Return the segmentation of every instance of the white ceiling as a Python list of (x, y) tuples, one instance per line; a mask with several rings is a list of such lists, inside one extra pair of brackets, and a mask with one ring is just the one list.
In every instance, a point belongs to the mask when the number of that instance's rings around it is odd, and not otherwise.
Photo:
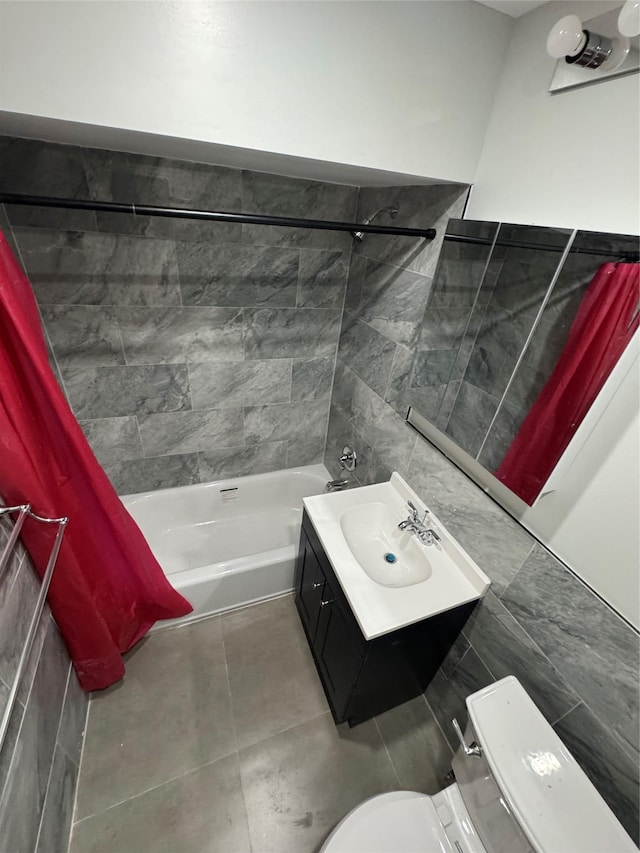
[(545, 4), (546, 0), (475, 0), (483, 5), (508, 15), (514, 18), (517, 18), (538, 7)]

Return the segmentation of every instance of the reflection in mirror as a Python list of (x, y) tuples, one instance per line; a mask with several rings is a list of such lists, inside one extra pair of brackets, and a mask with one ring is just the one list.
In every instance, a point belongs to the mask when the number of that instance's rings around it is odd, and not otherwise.
[(450, 219), (417, 345), (405, 400), (526, 502), (532, 505), (638, 325), (638, 238), (634, 236)]

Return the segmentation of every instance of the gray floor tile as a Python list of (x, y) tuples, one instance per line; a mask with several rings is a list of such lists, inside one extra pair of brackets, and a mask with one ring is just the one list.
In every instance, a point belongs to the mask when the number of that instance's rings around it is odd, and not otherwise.
[(246, 853), (250, 848), (237, 757), (232, 755), (196, 770), (75, 825), (69, 853)]
[(128, 656), (127, 673), (123, 682), (95, 696), (91, 702), (80, 779), (76, 817), (80, 819), (96, 813), (207, 763), (232, 753), (236, 749), (220, 622), (216, 617), (192, 625), (154, 634), (142, 643)]
[(37, 843), (36, 853), (67, 853), (73, 813), (75, 792), (78, 775), (78, 769), (76, 765), (61, 747), (57, 746), (55, 750)]
[(444, 776), (451, 768), (452, 752), (423, 697), (419, 696), (412, 700), (388, 711), (376, 718), (378, 727), (393, 764), (402, 788), (429, 794), (434, 794), (444, 788)]
[(328, 713), (240, 752), (240, 764), (252, 849), (261, 853), (276, 851), (280, 853), (313, 853), (336, 823), (361, 801), (379, 793), (399, 789), (396, 776), (375, 723), (371, 720), (354, 728), (336, 727)]
[(234, 715), (239, 748), (249, 746), (327, 711), (328, 707), (294, 603), (292, 596), (285, 596), (256, 606), (240, 610), (222, 617), (222, 621)]

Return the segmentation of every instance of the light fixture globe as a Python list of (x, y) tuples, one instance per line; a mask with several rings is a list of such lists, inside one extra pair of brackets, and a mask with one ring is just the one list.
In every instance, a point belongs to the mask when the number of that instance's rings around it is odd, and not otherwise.
[(579, 18), (575, 15), (569, 15), (560, 19), (552, 28), (547, 38), (547, 51), (549, 55), (557, 59), (567, 56), (577, 56), (586, 43), (587, 37), (583, 31), (582, 24)]
[(603, 69), (609, 72), (618, 69), (624, 62), (630, 51), (630, 40), (623, 35), (613, 39), (612, 44), (612, 50), (610, 56), (603, 65)]
[(623, 36), (632, 37), (640, 35), (640, 0), (627, 0), (621, 9), (618, 21), (618, 29)]

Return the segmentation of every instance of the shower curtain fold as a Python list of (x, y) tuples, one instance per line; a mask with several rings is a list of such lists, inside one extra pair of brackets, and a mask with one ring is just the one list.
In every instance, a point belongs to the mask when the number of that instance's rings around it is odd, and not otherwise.
[[(70, 517), (48, 595), (52, 611), (74, 663), (81, 685), (87, 690), (102, 689), (120, 679), (125, 672), (121, 654), (133, 646), (158, 619), (181, 617), (191, 611), (191, 605), (171, 587), (140, 531), (123, 506), (89, 446), (49, 366), (37, 305), (29, 282), (13, 256), (4, 235), (0, 231), (0, 495), (10, 504), (30, 503), (37, 514), (50, 517)], [(52, 533), (27, 520), (21, 535), (38, 571), (43, 574), (52, 542)]]
[(640, 266), (636, 263), (606, 263), (599, 268), (586, 291), (572, 325), (566, 342), (553, 371), (526, 417), (508, 450), (495, 476), (530, 505), (534, 502), (622, 353), (638, 328), (640, 320), (637, 310), (640, 296)]

